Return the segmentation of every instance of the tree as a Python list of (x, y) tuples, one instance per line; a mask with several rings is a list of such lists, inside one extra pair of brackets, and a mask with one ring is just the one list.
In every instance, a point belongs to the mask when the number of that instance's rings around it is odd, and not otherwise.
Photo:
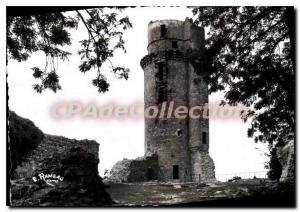
[(82, 48), (77, 52), (81, 57), (81, 63), (78, 69), (84, 73), (94, 69), (97, 71), (96, 78), (92, 80), (92, 84), (98, 88), (99, 93), (108, 91), (109, 85), (106, 78), (101, 69), (102, 65), (106, 62), (110, 63), (112, 71), (118, 79), (128, 79), (129, 69), (127, 68), (114, 66), (110, 60), (113, 57), (116, 50), (121, 49), (126, 52), (124, 45), (123, 32), (133, 26), (127, 17), (121, 17), (117, 12), (121, 12), (121, 8), (115, 8), (113, 12), (100, 8), (93, 8), (95, 9), (76, 10), (76, 14), (72, 17), (67, 15), (63, 12), (45, 13), (20, 16), (7, 16), (7, 58), (16, 60), (20, 62), (27, 60), (33, 52), (41, 51), (45, 53), (45, 67), (42, 69), (38, 67), (33, 67), (33, 77), (40, 80), (42, 83), (33, 85), (34, 90), (40, 93), (46, 89), (51, 89), (54, 93), (61, 89), (59, 82), (59, 78), (56, 67), (58, 60), (67, 60), (71, 53), (64, 50), (64, 45), (72, 45), (69, 30), (77, 28), (79, 21), (82, 21), (88, 32), (88, 38), (82, 40), (81, 43)]
[(277, 180), (277, 182), (280, 178), (282, 173), (282, 166), (278, 158), (277, 152), (275, 147), (271, 149), (270, 153), (270, 160), (268, 166), (269, 166), (269, 170), (267, 174), (269, 178), (269, 179), (273, 180)]
[(251, 121), (251, 126), (248, 130), (248, 137), (254, 137), (255, 142), (259, 141), (279, 145), (294, 139), (295, 121), (295, 53), (294, 7), (201, 7), (197, 8), (191, 8), (195, 17), (195, 24), (208, 28), (208, 38), (206, 41), (206, 51), (205, 55), (208, 61), (207, 67), (208, 75), (207, 80), (209, 84), (209, 93), (222, 91), (226, 94), (220, 105), (228, 104), (234, 106), (238, 104), (242, 104), (250, 108), (248, 110), (242, 111), (241, 116), (245, 123), (250, 117)]

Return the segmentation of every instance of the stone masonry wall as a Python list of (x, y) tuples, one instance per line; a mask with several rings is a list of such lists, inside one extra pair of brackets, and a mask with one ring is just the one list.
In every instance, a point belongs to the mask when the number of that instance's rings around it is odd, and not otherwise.
[(278, 157), (280, 162), (282, 166), (282, 174), (280, 180), (284, 181), (289, 180), (295, 180), (295, 146), (294, 141), (291, 141), (286, 144), (286, 145), (282, 147), (278, 147)]
[[(99, 144), (93, 140), (80, 140), (70, 139), (60, 136), (45, 135), (31, 122), (28, 126), (29, 120), (21, 118), (14, 114), (17, 118), (10, 118), (10, 125), (15, 130), (10, 130), (9, 139), (9, 143), (17, 144), (28, 145), (32, 148), (23, 155), (22, 159), (10, 177), (10, 185), (9, 189), (10, 193), (10, 206), (17, 207), (22, 207), (31, 206), (29, 207), (44, 206), (58, 207), (65, 206), (86, 206), (102, 206), (111, 205), (112, 201), (109, 194), (105, 191), (105, 186), (98, 172), (99, 159), (98, 158)], [(17, 145), (11, 145), (9, 150), (18, 153), (22, 153), (22, 149)], [(39, 132), (43, 134), (43, 139), (38, 142), (29, 138), (37, 138), (33, 132)], [(27, 127), (31, 130), (26, 134)], [(19, 147), (18, 152), (13, 148)], [(32, 141), (36, 145), (31, 145)]]
[(13, 174), (16, 168), (28, 154), (32, 152), (42, 141), (44, 137), (43, 132), (37, 127), (34, 124), (31, 120), (23, 118), (19, 116), (13, 111), (9, 111), (8, 116), (8, 143), (7, 147), (9, 150), (9, 156), (8, 154), (10, 164), (9, 165), (10, 169), (10, 174)]
[(49, 135), (45, 134), (44, 138), (40, 144), (25, 158), (21, 165), (16, 168), (13, 178), (28, 178), (32, 177), (34, 173), (39, 172), (43, 172), (42, 168), (44, 163), (46, 163), (49, 158), (51, 158), (54, 153), (62, 153), (66, 152), (72, 148), (79, 147), (94, 155), (95, 160), (99, 161), (98, 156), (99, 149), (99, 145), (96, 141), (92, 140), (82, 140), (70, 139), (60, 136)]
[[(132, 160), (125, 159), (121, 161), (118, 161), (113, 167), (110, 172), (110, 176), (108, 180), (110, 182), (118, 183), (127, 182), (142, 182), (150, 180), (157, 180), (158, 172), (158, 165), (157, 156), (153, 155), (152, 156), (148, 156), (139, 158)], [(150, 169), (152, 173), (149, 173)], [(149, 179), (150, 176), (153, 179)]]
[(193, 174), (192, 178), (194, 182), (212, 182), (216, 181), (214, 169), (215, 169), (215, 166), (213, 161), (208, 152), (202, 151), (196, 151), (191, 153), (191, 160), (195, 162), (192, 164)]
[[(156, 106), (160, 109), (164, 102), (169, 106), (172, 101), (174, 104), (174, 108), (201, 106), (208, 102), (208, 84), (203, 80), (206, 73), (205, 68), (205, 58), (203, 52), (205, 40), (204, 35), (204, 28), (193, 26), (191, 19), (186, 19), (185, 21), (171, 20), (162, 20), (150, 22), (148, 26), (148, 54), (141, 61), (141, 65), (144, 70), (144, 85), (145, 111), (150, 107)], [(201, 181), (211, 181), (215, 180), (214, 171), (214, 164), (208, 153), (209, 145), (209, 120), (184, 118), (175, 118), (173, 112), (173, 116), (168, 118), (160, 116), (156, 118), (149, 118), (145, 117), (145, 155), (158, 154), (159, 173), (158, 177), (160, 181), (178, 180), (181, 181), (198, 181), (201, 174)], [(163, 98), (156, 94), (163, 93)]]

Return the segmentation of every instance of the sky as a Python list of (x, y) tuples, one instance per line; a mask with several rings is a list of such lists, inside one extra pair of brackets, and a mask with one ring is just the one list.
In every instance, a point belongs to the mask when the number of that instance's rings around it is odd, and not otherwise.
[[(32, 85), (38, 82), (33, 78), (31, 68), (35, 66), (44, 67), (45, 63), (45, 56), (41, 52), (33, 54), (29, 60), (25, 62), (9, 61), (7, 66), (9, 90), (9, 108), (21, 116), (31, 120), (45, 133), (79, 139), (95, 139), (100, 145), (99, 157), (100, 161), (99, 170), (102, 175), (105, 169), (109, 169), (119, 160), (124, 158), (133, 159), (144, 155), (144, 119), (111, 120), (87, 119), (79, 116), (68, 119), (55, 119), (51, 113), (52, 107), (61, 102), (76, 102), (85, 105), (92, 103), (99, 105), (115, 104), (124, 105), (130, 105), (136, 102), (143, 102), (144, 96), (144, 74), (140, 64), (140, 59), (147, 54), (147, 31), (148, 23), (153, 20), (170, 19), (183, 20), (187, 17), (192, 17), (191, 11), (185, 7), (140, 7), (136, 8), (127, 8), (123, 13), (127, 15), (132, 23), (133, 28), (124, 32), (125, 46), (127, 50), (126, 55), (121, 51), (117, 52), (111, 60), (115, 66), (122, 66), (130, 68), (129, 80), (117, 80), (109, 70), (109, 64), (104, 65), (103, 70), (106, 75), (111, 86), (109, 92), (102, 94), (98, 93), (96, 87), (92, 86), (91, 81), (96, 75), (95, 71), (83, 74), (78, 69), (81, 60), (76, 51), (81, 47), (78, 41), (87, 36), (86, 30), (81, 23), (77, 30), (71, 30), (72, 45), (64, 48), (74, 54), (67, 61), (58, 63), (58, 72), (62, 89), (55, 94), (51, 91), (46, 91), (39, 95), (32, 89)], [(216, 119), (210, 119), (209, 126), (210, 154), (215, 163), (217, 177), (229, 174), (264, 171), (264, 163), (268, 160), (264, 153), (268, 150), (264, 144), (255, 144), (252, 138), (247, 138), (247, 128), (250, 123), (245, 123), (238, 119)], [(224, 93), (216, 93), (209, 96), (209, 102), (219, 102), (223, 97)], [(70, 16), (75, 14), (69, 11)]]

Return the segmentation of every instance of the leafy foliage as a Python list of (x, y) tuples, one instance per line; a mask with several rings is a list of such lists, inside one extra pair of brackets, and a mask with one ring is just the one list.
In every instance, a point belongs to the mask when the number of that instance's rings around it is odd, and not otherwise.
[(286, 142), (294, 138), (295, 116), (295, 85), (294, 52), (294, 24), (293, 26), (294, 11), (293, 7), (199, 7), (192, 10), (196, 17), (195, 24), (209, 28), (208, 38), (206, 41), (206, 55), (208, 59), (208, 72), (209, 92), (223, 91), (225, 94), (225, 99), (221, 104), (228, 104), (234, 106), (238, 104), (242, 104), (250, 108), (248, 110), (242, 111), (241, 117), (246, 122), (250, 117), (251, 121), (251, 126), (248, 130), (248, 137), (254, 137), (255, 142), (267, 142), (272, 145)]
[[(127, 17), (118, 19), (117, 17), (117, 13), (113, 13), (107, 14), (103, 13), (103, 9), (94, 9), (92, 10), (85, 10), (89, 17), (85, 20), (83, 16), (77, 11), (78, 15), (85, 25), (88, 30), (89, 34), (89, 38), (81, 41), (82, 49), (78, 53), (81, 57), (81, 64), (79, 68), (81, 72), (85, 73), (93, 68), (97, 68), (97, 76), (92, 82), (93, 85), (97, 87), (99, 92), (104, 92), (108, 91), (109, 85), (104, 75), (100, 73), (100, 69), (103, 63), (109, 60), (113, 72), (118, 75), (118, 78), (123, 78), (127, 80), (128, 76), (129, 69), (121, 67), (114, 67), (109, 58), (113, 57), (114, 51), (118, 49), (122, 49), (126, 53), (124, 45), (125, 43), (123, 39), (123, 31), (133, 26), (131, 24)], [(113, 45), (113, 48), (109, 47)]]
[(282, 172), (282, 166), (278, 158), (276, 148), (272, 148), (270, 158), (269, 166), (269, 170), (267, 174), (269, 178), (269, 179), (274, 180), (279, 180), (281, 176)]
[[(126, 52), (124, 45), (123, 32), (132, 26), (127, 17), (119, 17), (118, 13), (105, 11), (102, 8), (90, 9), (82, 11), (76, 11), (77, 15), (73, 17), (67, 16), (63, 13), (54, 13), (38, 14), (30, 16), (16, 17), (7, 17), (7, 58), (16, 60), (20, 62), (25, 61), (29, 58), (32, 53), (39, 51), (44, 52), (46, 57), (46, 63), (43, 70), (37, 67), (32, 68), (34, 77), (40, 79), (41, 83), (33, 85), (34, 90), (40, 93), (48, 88), (54, 92), (61, 89), (59, 82), (59, 77), (56, 72), (58, 60), (66, 60), (72, 54), (64, 49), (64, 45), (72, 45), (69, 30), (77, 28), (80, 21), (82, 21), (88, 32), (89, 37), (80, 42), (82, 47), (78, 52), (82, 60), (79, 69), (82, 73), (95, 69), (97, 70), (97, 76), (92, 82), (98, 89), (99, 93), (108, 91), (109, 84), (105, 76), (101, 72), (101, 68), (104, 63), (108, 61), (111, 65), (112, 71), (119, 79), (128, 79), (129, 69), (121, 67), (114, 67), (109, 58), (113, 57), (116, 50), (121, 49)], [(113, 9), (117, 11), (121, 9)]]
[(68, 59), (68, 56), (72, 54), (62, 49), (63, 45), (71, 45), (71, 39), (68, 30), (77, 27), (78, 21), (74, 18), (64, 16), (62, 13), (54, 13), (52, 14), (37, 14), (32, 16), (12, 17), (7, 17), (7, 57), (10, 59), (14, 59), (20, 62), (25, 61), (29, 58), (32, 53), (39, 51), (44, 51), (46, 58), (46, 64), (43, 71), (36, 67), (32, 68), (34, 77), (41, 79), (41, 84), (33, 85), (33, 88), (39, 93), (48, 88), (55, 92), (62, 88), (59, 84), (58, 75), (56, 74), (55, 59), (59, 59), (63, 60)]
[(56, 93), (56, 91), (61, 89), (61, 87), (59, 84), (59, 77), (54, 70), (48, 73), (45, 73), (38, 68), (39, 67), (35, 67), (31, 69), (34, 71), (33, 75), (35, 78), (39, 78), (41, 80), (41, 84), (37, 84), (33, 85), (33, 89), (40, 93), (44, 90), (48, 88), (52, 90), (52, 91)]

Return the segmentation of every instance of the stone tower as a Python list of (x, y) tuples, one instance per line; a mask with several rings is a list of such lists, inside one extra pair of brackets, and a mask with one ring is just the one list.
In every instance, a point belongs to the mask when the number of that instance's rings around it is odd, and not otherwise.
[(145, 112), (154, 115), (154, 109), (152, 114), (148, 111), (154, 107), (160, 108), (157, 116), (145, 117), (145, 156), (157, 155), (158, 161), (158, 169), (153, 172), (157, 177), (158, 180), (166, 181), (171, 180), (203, 182), (211, 181), (215, 180), (214, 168), (214, 164), (208, 153), (209, 147), (209, 124), (208, 119), (187, 117), (188, 118), (177, 118), (162, 112), (166, 107), (169, 111), (173, 104), (173, 110), (177, 109), (183, 111), (183, 107), (189, 109), (193, 108), (199, 112), (208, 101), (208, 88), (207, 84), (203, 79), (205, 75), (205, 61), (203, 52), (204, 48), (204, 29), (193, 25), (191, 20), (187, 19), (185, 21), (171, 20), (162, 20), (150, 22), (148, 26), (148, 54), (141, 61), (141, 65), (144, 70), (144, 88)]

